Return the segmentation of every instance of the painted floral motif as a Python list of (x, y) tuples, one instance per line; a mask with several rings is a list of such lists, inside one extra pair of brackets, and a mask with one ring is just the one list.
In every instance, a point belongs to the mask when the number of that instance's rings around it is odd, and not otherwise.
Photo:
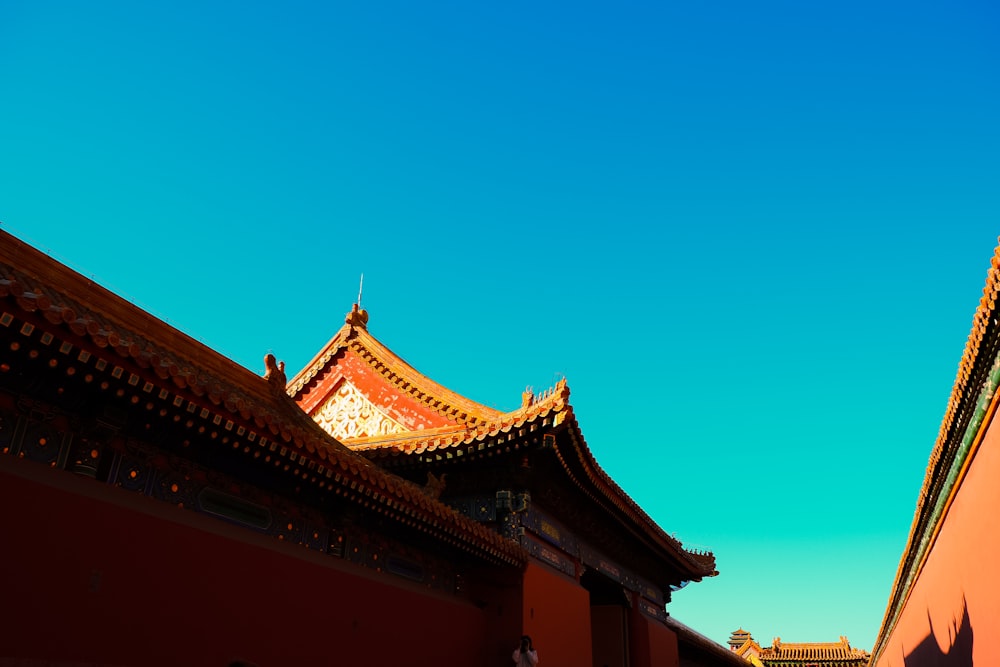
[(406, 430), (403, 426), (388, 416), (370, 401), (353, 385), (345, 380), (337, 388), (332, 395), (315, 415), (315, 419), (326, 431), (339, 440), (377, 436), (402, 433)]

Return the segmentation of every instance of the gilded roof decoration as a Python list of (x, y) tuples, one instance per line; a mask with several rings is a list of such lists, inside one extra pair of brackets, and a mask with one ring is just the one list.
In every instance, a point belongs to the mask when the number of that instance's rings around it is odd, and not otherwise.
[(402, 425), (387, 415), (376, 406), (349, 381), (343, 378), (332, 395), (314, 415), (315, 419), (323, 429), (335, 438), (342, 441), (347, 439), (377, 437), (400, 434), (406, 430)]
[(370, 335), (365, 327), (353, 323), (350, 314), (348, 320), (315, 357), (289, 382), (287, 392), (300, 403), (336, 358), (348, 351), (354, 353), (369, 366), (373, 374), (392, 387), (400, 396), (404, 396), (454, 423), (471, 426), (500, 417), (502, 412), (478, 403), (446, 388), (420, 373)]

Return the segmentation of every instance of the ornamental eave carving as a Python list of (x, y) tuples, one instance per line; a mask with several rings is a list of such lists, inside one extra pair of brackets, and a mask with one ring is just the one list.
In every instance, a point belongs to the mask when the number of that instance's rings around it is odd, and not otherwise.
[(342, 379), (326, 401), (314, 414), (315, 421), (333, 437), (341, 441), (361, 438), (400, 434), (408, 430), (373, 403), (348, 380)]

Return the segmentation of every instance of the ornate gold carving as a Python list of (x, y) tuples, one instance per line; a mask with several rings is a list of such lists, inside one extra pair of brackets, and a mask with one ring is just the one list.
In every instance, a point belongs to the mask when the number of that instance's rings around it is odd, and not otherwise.
[(405, 427), (387, 415), (363, 395), (353, 384), (344, 380), (316, 413), (314, 418), (320, 426), (338, 440), (378, 436), (402, 433), (406, 431)]

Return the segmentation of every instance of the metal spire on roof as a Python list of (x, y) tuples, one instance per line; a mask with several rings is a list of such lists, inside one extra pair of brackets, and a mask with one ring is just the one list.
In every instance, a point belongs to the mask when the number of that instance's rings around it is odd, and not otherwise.
[(361, 309), (361, 305), (363, 286), (363, 278), (364, 276), (363, 272), (361, 274), (359, 288), (359, 292), (357, 300), (357, 304), (359, 309)]

